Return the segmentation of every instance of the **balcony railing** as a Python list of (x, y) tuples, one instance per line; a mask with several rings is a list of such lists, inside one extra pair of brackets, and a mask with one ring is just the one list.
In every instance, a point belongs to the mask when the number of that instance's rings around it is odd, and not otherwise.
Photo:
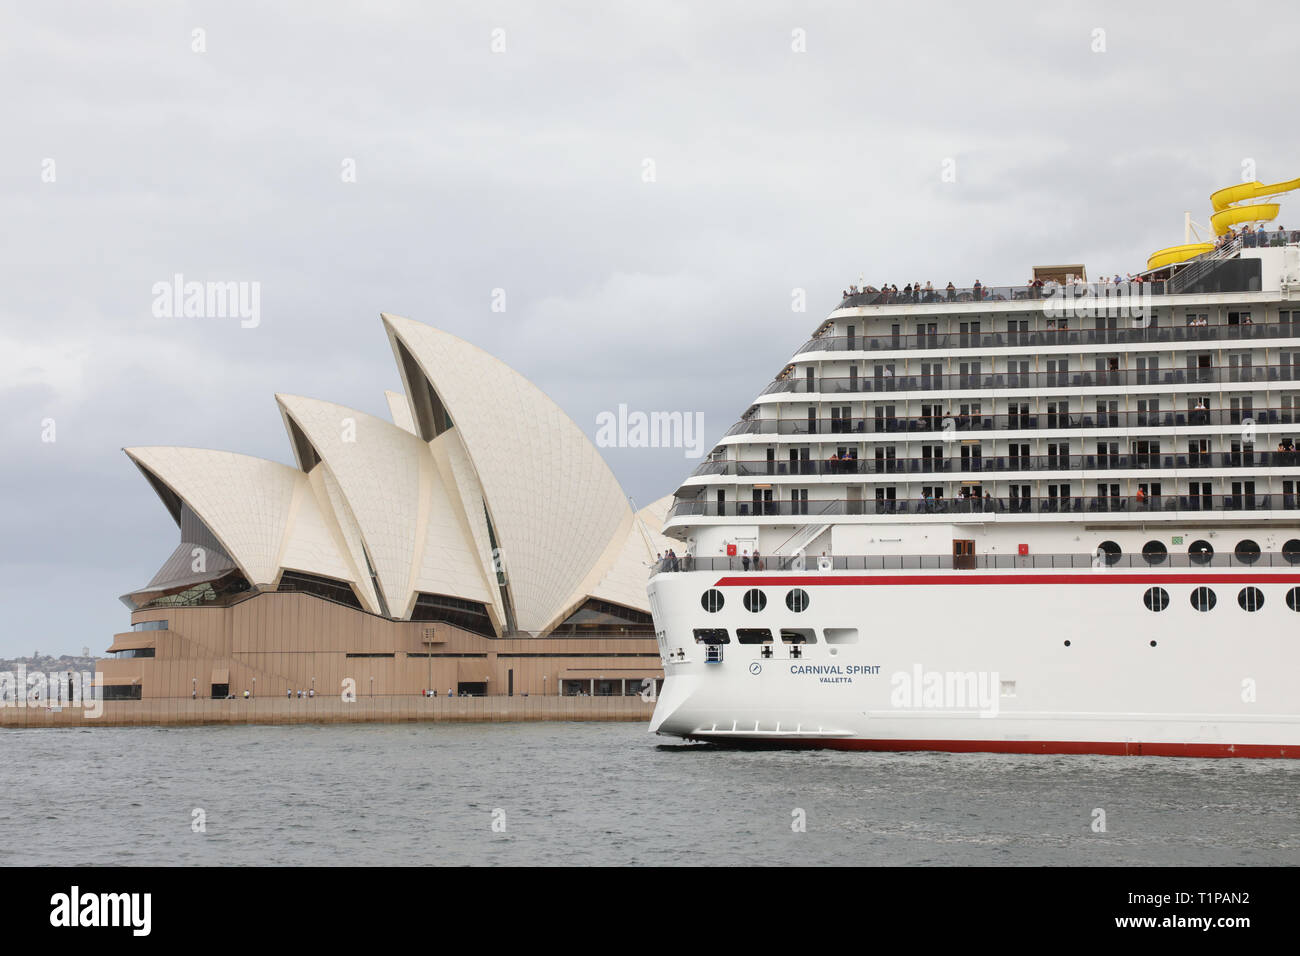
[(1019, 372), (970, 371), (953, 373), (889, 374), (851, 377), (802, 377), (794, 375), (771, 382), (760, 394), (793, 393), (811, 394), (888, 393), (904, 391), (967, 391), (984, 389), (1073, 388), (1116, 388), (1135, 385), (1197, 385), (1300, 380), (1300, 360), (1295, 364), (1218, 366), (1153, 370), (1082, 370)]
[(898, 499), (839, 499), (761, 502), (751, 515), (752, 502), (730, 501), (721, 504), (702, 495), (692, 499), (679, 499), (670, 509), (668, 517), (806, 517), (886, 515), (967, 514), (1060, 514), (1127, 513), (1136, 516), (1146, 513), (1183, 512), (1205, 512), (1292, 511), (1297, 509), (1297, 494), (1260, 494), (1150, 495), (1143, 500), (1122, 496), (975, 497)]
[(982, 349), (1012, 347), (1036, 347), (1066, 345), (1159, 344), (1257, 340), (1300, 336), (1300, 312), (1296, 312), (1296, 320), (1253, 324), (1221, 324), (1210, 326), (1156, 326), (1097, 329), (985, 332), (968, 332), (862, 335), (824, 335), (811, 338), (802, 345), (796, 354), (811, 352), (923, 350)]
[(955, 431), (1123, 428), (1197, 427), (1215, 425), (1239, 426), (1247, 419), (1259, 425), (1296, 424), (1300, 419), (1300, 408), (1286, 407), (1171, 411), (1148, 411), (1013, 413), (937, 416), (795, 419), (754, 419), (738, 422), (725, 433), (724, 437), (743, 434), (784, 435), (818, 435), (902, 433), (943, 433), (945, 420), (952, 419), (951, 428)]
[(988, 455), (917, 458), (841, 458), (834, 460), (783, 461), (749, 460), (705, 461), (692, 472), (692, 477), (717, 475), (748, 477), (872, 475), (983, 474), (1001, 472), (1091, 470), (1170, 470), (1196, 468), (1248, 468), (1291, 467), (1300, 464), (1300, 451), (1242, 451), (1183, 453), (1067, 454), (1049, 455)]
[[(1014, 286), (980, 286), (931, 289), (914, 289), (910, 291), (870, 291), (846, 295), (836, 309), (852, 308), (864, 306), (1024, 301), (1038, 300), (1045, 303), (1051, 299), (1059, 297), (1061, 301), (1067, 301), (1060, 291), (1054, 293), (1047, 287), (1035, 289), (1024, 285)], [(1122, 282), (1117, 285), (1106, 283), (1091, 283), (1079, 288), (1088, 290), (1096, 296), (1095, 301), (1106, 302), (1106, 294), (1131, 293), (1135, 298), (1139, 295), (1165, 295), (1166, 282), (1161, 281), (1144, 282)]]
[(1179, 294), (1207, 276), (1216, 268), (1219, 261), (1238, 257), (1242, 248), (1258, 248), (1273, 245), (1281, 246), (1300, 241), (1300, 233), (1283, 231), (1265, 234), (1252, 232), (1241, 234), (1217, 246), (1210, 252), (1196, 257), (1170, 278), (1167, 294)]
[(1227, 553), (1189, 553), (1040, 554), (1036, 555), (986, 554), (954, 558), (950, 555), (837, 555), (820, 558), (813, 556), (762, 555), (757, 561), (740, 557), (702, 557), (680, 556), (675, 560), (663, 559), (652, 566), (651, 574), (663, 571), (702, 571), (736, 573), (752, 573), (830, 570), (964, 570), (1026, 568), (1038, 569), (1225, 568), (1253, 569), (1264, 567), (1300, 569), (1300, 551)]

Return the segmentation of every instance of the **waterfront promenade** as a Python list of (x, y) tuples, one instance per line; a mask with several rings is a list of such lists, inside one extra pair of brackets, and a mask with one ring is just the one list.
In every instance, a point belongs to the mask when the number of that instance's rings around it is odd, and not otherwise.
[(298, 699), (265, 697), (229, 700), (170, 698), (102, 702), (102, 715), (93, 718), (80, 708), (0, 707), (0, 727), (6, 728), (240, 724), (450, 722), (573, 721), (649, 721), (655, 702), (642, 700), (639, 696), (495, 696), (426, 698), (419, 695), (359, 697), (355, 702), (345, 702), (337, 696)]

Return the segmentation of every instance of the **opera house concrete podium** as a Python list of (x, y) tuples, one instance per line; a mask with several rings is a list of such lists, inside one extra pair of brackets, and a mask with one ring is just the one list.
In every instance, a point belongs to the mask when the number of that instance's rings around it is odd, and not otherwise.
[(578, 426), (538, 388), (491, 355), (451, 335), (408, 319), (382, 315), (406, 394), (387, 393), (392, 422), (328, 402), (282, 394), (276, 397), (298, 467), (228, 452), (178, 447), (133, 447), (126, 450), (179, 526), (180, 543), (147, 585), (122, 597), (132, 611), (132, 631), (117, 634), (102, 667), (105, 699), (345, 693), (351, 684), (358, 696), (402, 694), (634, 694), (662, 675), (645, 589), (648, 564), (671, 543), (659, 536), (669, 499), (635, 512), (606, 463)]

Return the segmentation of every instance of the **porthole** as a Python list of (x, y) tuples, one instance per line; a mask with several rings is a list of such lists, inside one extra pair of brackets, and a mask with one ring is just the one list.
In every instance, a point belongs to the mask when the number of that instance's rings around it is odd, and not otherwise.
[(1208, 541), (1198, 539), (1189, 545), (1188, 550), (1189, 559), (1191, 563), (1199, 565), (1206, 565), (1212, 562), (1214, 550)]
[(1144, 595), (1144, 602), (1148, 610), (1155, 612), (1159, 612), (1164, 610), (1168, 607), (1169, 601), (1169, 594), (1165, 589), (1158, 587), (1154, 587), (1147, 589)]
[(715, 613), (721, 610), (724, 605), (725, 601), (723, 593), (717, 589), (709, 589), (704, 592), (701, 599), (701, 603), (705, 611)]
[(1156, 540), (1152, 540), (1145, 543), (1142, 549), (1142, 555), (1147, 564), (1152, 565), (1163, 563), (1167, 558), (1168, 553), (1165, 545), (1160, 541)]
[(786, 603), (788, 608), (793, 612), (801, 612), (807, 609), (809, 601), (809, 597), (806, 591), (802, 589), (791, 589), (786, 596)]
[(1097, 547), (1097, 552), (1108, 566), (1112, 566), (1118, 563), (1122, 556), (1122, 548), (1114, 541), (1107, 540), (1100, 543)]
[(1248, 565), (1253, 564), (1258, 561), (1261, 555), (1261, 549), (1257, 542), (1249, 539), (1244, 539), (1238, 542), (1234, 551), (1234, 555), (1237, 561)]
[(1300, 539), (1291, 539), (1284, 543), (1281, 550), (1284, 560), (1291, 564), (1300, 564)]
[(1287, 593), (1285, 598), (1287, 606), (1293, 611), (1300, 612), (1300, 587), (1292, 587)]
[(745, 592), (743, 599), (743, 603), (746, 609), (752, 612), (757, 613), (764, 610), (766, 603), (766, 596), (760, 589), (754, 588)]
[(1208, 587), (1202, 586), (1194, 589), (1190, 596), (1190, 601), (1193, 607), (1199, 611), (1205, 612), (1213, 609), (1217, 602), (1217, 598), (1213, 590)]
[(1252, 612), (1259, 610), (1264, 604), (1264, 596), (1261, 590), (1252, 586), (1242, 588), (1238, 595), (1238, 602), (1240, 607), (1245, 611)]

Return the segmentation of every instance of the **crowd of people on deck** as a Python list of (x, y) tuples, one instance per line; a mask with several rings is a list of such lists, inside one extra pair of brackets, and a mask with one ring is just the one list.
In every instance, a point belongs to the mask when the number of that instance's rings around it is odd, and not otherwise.
[(656, 566), (661, 570), (674, 572), (691, 570), (691, 555), (678, 556), (672, 548), (666, 552), (656, 555)]
[(872, 285), (865, 285), (860, 288), (855, 284), (842, 291), (843, 298), (863, 294), (870, 294), (879, 296), (878, 302), (902, 302), (923, 303), (947, 301), (957, 301), (960, 297), (968, 295), (975, 300), (1005, 300), (1007, 296), (991, 291), (993, 287), (985, 287), (978, 278), (970, 289), (957, 288), (950, 280), (943, 289), (936, 288), (929, 280), (923, 286), (918, 279), (915, 283), (908, 283), (901, 291), (896, 284), (884, 283), (878, 288)]
[[(895, 283), (883, 283), (878, 287), (868, 284), (850, 286), (842, 291), (842, 298), (867, 294), (878, 296), (875, 304), (894, 302), (926, 303), (957, 300), (969, 294), (973, 300), (1005, 300), (1006, 296), (995, 292), (977, 279), (969, 289), (958, 288), (950, 280), (944, 289), (937, 288), (928, 280), (923, 284), (919, 281), (907, 284), (900, 290)], [(1248, 248), (1275, 246), (1300, 243), (1300, 230), (1287, 230), (1280, 224), (1275, 231), (1261, 225), (1257, 228), (1248, 224), (1239, 229), (1233, 229), (1218, 238), (1215, 244), (1216, 250), (1228, 248), (1237, 243)], [(1064, 283), (1035, 277), (1027, 282), (1024, 294), (1016, 293), (1015, 298), (1041, 298), (1046, 290), (1058, 289)], [(1112, 276), (1103, 275), (1097, 282), (1101, 285), (1118, 285), (1126, 282), (1137, 283), (1156, 281), (1146, 275), (1129, 273), (1124, 277), (1116, 273)], [(1082, 286), (1087, 284), (1081, 276), (1075, 276), (1069, 281), (1071, 285)]]
[[(679, 557), (672, 548), (666, 552), (657, 554), (654, 564), (655, 570), (668, 572), (693, 571), (693, 557), (688, 553)], [(741, 570), (747, 571), (752, 570), (758, 571), (766, 569), (764, 559), (756, 547), (752, 552), (747, 548), (742, 548), (738, 554), (730, 555), (727, 560)]]
[(1288, 231), (1280, 224), (1275, 231), (1261, 225), (1257, 228), (1247, 224), (1239, 230), (1233, 228), (1218, 238), (1215, 244), (1217, 250), (1228, 248), (1239, 241), (1244, 248), (1251, 248), (1277, 246), (1300, 242), (1300, 231)]
[[(872, 285), (865, 285), (860, 288), (855, 283), (841, 293), (844, 298), (854, 295), (865, 294), (875, 294), (881, 296), (881, 301), (916, 302), (955, 301), (958, 294), (958, 288), (950, 281), (944, 290), (936, 289), (929, 280), (923, 287), (919, 281), (907, 284), (901, 292), (896, 284), (884, 283), (878, 288)], [(977, 280), (975, 288), (981, 287)]]
[[(873, 304), (894, 302), (903, 303), (923, 303), (965, 300), (983, 301), (988, 300), (1005, 301), (1009, 296), (983, 284), (978, 278), (970, 288), (958, 288), (950, 281), (942, 290), (933, 286), (932, 281), (909, 283), (900, 290), (896, 284), (884, 283), (879, 287), (868, 284), (860, 287), (855, 283), (842, 291), (842, 298), (846, 299), (859, 295), (874, 295), (879, 297)], [(1036, 277), (1028, 280), (1023, 293), (1008, 289), (1004, 290), (1014, 298), (1041, 298), (1068, 284), (1055, 280)], [(1153, 280), (1143, 275), (1127, 274), (1127, 279), (1116, 273), (1112, 276), (1101, 276), (1098, 285), (1118, 285), (1128, 282), (1139, 284)], [(1082, 287), (1088, 285), (1081, 276), (1073, 276), (1068, 283), (1072, 287)]]

